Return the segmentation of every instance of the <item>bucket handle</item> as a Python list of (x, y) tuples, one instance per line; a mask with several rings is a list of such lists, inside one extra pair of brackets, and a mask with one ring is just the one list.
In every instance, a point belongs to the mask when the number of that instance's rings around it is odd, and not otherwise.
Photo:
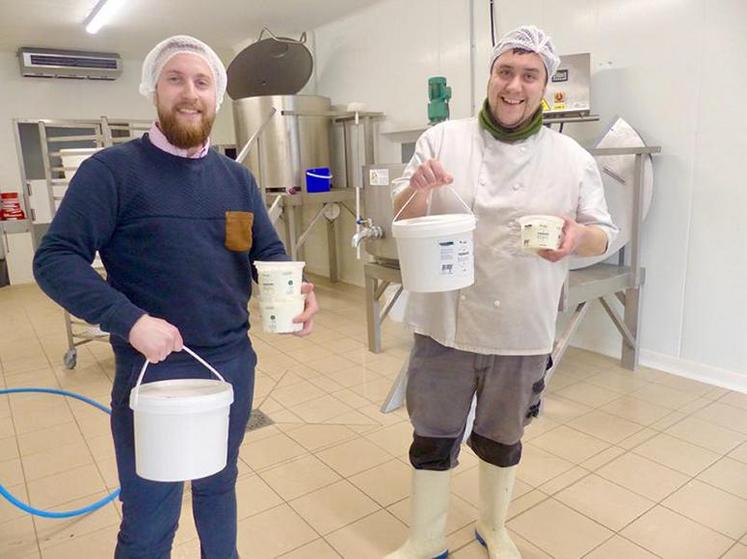
[[(451, 185), (445, 185), (456, 197), (470, 214), (474, 215), (474, 212), (472, 210), (458, 193)], [(409, 198), (397, 213), (393, 219), (393, 222), (397, 220), (400, 215), (404, 210), (407, 206), (414, 198), (418, 193), (417, 189)]]
[[(215, 375), (223, 382), (226, 383), (224, 377), (214, 368), (198, 355), (186, 346), (183, 346), (183, 350), (193, 357)], [(136, 385), (131, 389), (135, 392), (133, 398), (133, 406), (137, 408), (137, 405), (139, 390), (136, 390), (140, 387), (148, 365), (151, 363), (147, 358), (142, 366)]]
[(310, 172), (311, 171), (306, 171), (306, 175), (310, 177), (321, 179), (330, 179), (330, 181), (333, 177), (333, 175), (322, 175)]

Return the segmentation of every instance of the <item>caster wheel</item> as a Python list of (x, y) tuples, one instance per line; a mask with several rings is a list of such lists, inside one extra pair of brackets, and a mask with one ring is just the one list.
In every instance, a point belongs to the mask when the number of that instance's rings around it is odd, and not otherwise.
[(68, 350), (65, 354), (63, 358), (63, 362), (66, 369), (71, 370), (75, 368), (77, 363), (77, 351), (75, 348)]

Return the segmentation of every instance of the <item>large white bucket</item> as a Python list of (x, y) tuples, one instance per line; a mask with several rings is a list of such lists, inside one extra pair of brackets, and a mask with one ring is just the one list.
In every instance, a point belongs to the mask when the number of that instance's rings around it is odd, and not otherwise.
[(444, 214), (419, 217), (395, 221), (392, 225), (392, 235), (396, 239), (403, 285), (404, 289), (413, 292), (440, 292), (461, 289), (474, 284), (474, 259), (473, 232), (476, 226), (476, 220), (474, 214)]
[(290, 296), (296, 296), (301, 294), (302, 274), (305, 263), (302, 261), (255, 261), (254, 264), (258, 273), (258, 283), (262, 298), (266, 300), (279, 299)]
[(220, 472), (227, 465), (229, 416), (230, 406), (233, 401), (233, 389), (216, 370), (185, 346), (185, 351), (194, 357), (220, 379), (180, 379), (141, 384), (149, 361), (144, 364), (137, 382), (130, 395), (130, 407), (134, 413), (134, 427), (136, 474), (145, 479), (165, 482), (182, 481), (202, 478)]

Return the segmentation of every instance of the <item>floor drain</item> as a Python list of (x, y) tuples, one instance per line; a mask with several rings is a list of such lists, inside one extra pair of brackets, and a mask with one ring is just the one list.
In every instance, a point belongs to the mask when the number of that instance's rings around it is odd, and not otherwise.
[(273, 420), (259, 409), (254, 409), (251, 413), (250, 419), (246, 427), (246, 431), (251, 431), (259, 429), (274, 424)]

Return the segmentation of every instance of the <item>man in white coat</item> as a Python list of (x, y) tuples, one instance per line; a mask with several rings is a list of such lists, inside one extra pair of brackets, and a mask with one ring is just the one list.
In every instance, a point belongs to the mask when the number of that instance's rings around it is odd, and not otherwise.
[[(485, 103), (478, 118), (448, 121), (429, 129), (418, 140), (414, 155), (394, 192), (394, 213), (405, 207), (399, 219), (461, 211), (452, 187), (470, 206), (478, 221), (474, 235), (475, 283), (455, 292), (411, 294), (404, 319), (416, 332), (408, 373), (407, 405), (414, 432), (410, 455), (413, 471), (410, 535), (406, 542), (386, 559), (444, 559), (447, 555), (445, 532), (451, 470), (455, 467), (473, 396), (477, 398), (475, 421), (467, 442), (479, 459), (480, 508), (475, 537), (487, 548), (490, 559), (516, 559), (521, 555), (506, 531), (505, 522), (521, 452), (524, 427), (538, 414), (546, 371), (550, 367), (560, 291), (567, 273), (569, 254), (585, 256), (604, 254), (618, 232), (607, 210), (600, 174), (592, 156), (571, 139), (543, 126), (541, 102), (548, 82), (560, 63), (551, 39), (537, 27), (524, 26), (507, 33), (493, 49)], [(522, 250), (519, 217), (544, 213), (565, 219), (559, 249), (530, 253)]]

